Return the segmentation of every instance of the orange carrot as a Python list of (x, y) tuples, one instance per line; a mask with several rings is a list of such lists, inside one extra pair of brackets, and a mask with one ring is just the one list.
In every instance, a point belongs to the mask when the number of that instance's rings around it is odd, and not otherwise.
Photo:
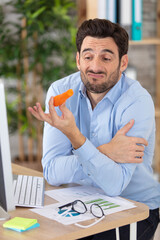
[(65, 92), (54, 97), (54, 106), (58, 106), (63, 104), (68, 98), (72, 96), (74, 92), (72, 91), (74, 90), (70, 89)]

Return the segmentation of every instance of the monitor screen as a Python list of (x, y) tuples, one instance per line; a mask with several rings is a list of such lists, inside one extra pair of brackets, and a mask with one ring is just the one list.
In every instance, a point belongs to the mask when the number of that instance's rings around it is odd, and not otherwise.
[(13, 181), (11, 163), (10, 147), (9, 140), (8, 127), (7, 118), (6, 105), (5, 100), (4, 85), (2, 80), (0, 78), (0, 207), (1, 205), (0, 212), (0, 219), (2, 214), (3, 209), (7, 212), (15, 209), (14, 199), (13, 192)]

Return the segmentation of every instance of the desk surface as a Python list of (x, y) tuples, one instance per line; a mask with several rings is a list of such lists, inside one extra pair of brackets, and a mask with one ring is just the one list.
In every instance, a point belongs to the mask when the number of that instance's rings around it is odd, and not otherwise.
[[(125, 225), (142, 220), (148, 217), (149, 211), (148, 207), (144, 204), (136, 202), (136, 208), (130, 209), (106, 216), (101, 222), (92, 227), (85, 229), (80, 228), (74, 225), (70, 225), (66, 226), (59, 223), (53, 220), (48, 219), (30, 211), (26, 208), (18, 208), (14, 211), (10, 212), (11, 218), (16, 216), (21, 217), (36, 218), (40, 224), (40, 227), (32, 230), (21, 233), (16, 232), (9, 230), (3, 228), (2, 225), (5, 221), (0, 221), (0, 239), (3, 240), (20, 240), (18, 239), (25, 240), (38, 240), (42, 239), (49, 240), (72, 240), (80, 238), (97, 233)], [(42, 173), (31, 169), (22, 167), (18, 165), (12, 164), (13, 174), (23, 174), (37, 176), (42, 176)], [(45, 195), (45, 205), (51, 204), (56, 202), (56, 201)], [(59, 188), (51, 186), (46, 183), (45, 190), (53, 189)], [(86, 223), (88, 224), (91, 223), (91, 220)]]

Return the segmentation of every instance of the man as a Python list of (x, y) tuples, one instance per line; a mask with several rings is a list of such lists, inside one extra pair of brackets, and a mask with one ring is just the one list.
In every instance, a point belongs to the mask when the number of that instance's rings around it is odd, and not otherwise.
[[(125, 30), (118, 25), (106, 20), (95, 19), (86, 21), (79, 28), (76, 41), (77, 47), (77, 52), (76, 61), (79, 72), (73, 74), (52, 84), (48, 91), (46, 102), (46, 113), (43, 112), (39, 103), (29, 110), (37, 119), (45, 121), (43, 143), (43, 156), (42, 163), (45, 177), (48, 182), (53, 185), (57, 185), (73, 182), (83, 184), (88, 184), (100, 187), (108, 196), (120, 196), (147, 204), (150, 209), (150, 215), (148, 219), (138, 223), (138, 239), (148, 240), (154, 235), (159, 219), (160, 193), (160, 186), (153, 178), (151, 165), (154, 152), (155, 131), (154, 108), (153, 102), (148, 92), (136, 81), (128, 78), (124, 73), (128, 63), (127, 50), (128, 52), (128, 35)], [(54, 108), (53, 103), (53, 96), (60, 94), (69, 89), (73, 89), (74, 95), (58, 108)], [(91, 236), (85, 239), (115, 239), (115, 230), (110, 231)], [(129, 230), (127, 226), (120, 229), (120, 234), (123, 240), (128, 238)]]

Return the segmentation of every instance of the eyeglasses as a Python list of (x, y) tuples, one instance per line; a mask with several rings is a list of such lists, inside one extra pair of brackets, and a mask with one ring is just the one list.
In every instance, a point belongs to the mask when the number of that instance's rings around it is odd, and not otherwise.
[[(59, 210), (62, 210), (63, 208), (70, 207), (71, 205), (71, 209), (69, 210), (67, 210), (61, 213), (61, 216), (67, 216), (67, 214), (71, 211), (73, 211), (79, 214), (83, 214), (87, 212), (87, 207), (85, 203), (83, 201), (79, 200), (75, 200), (75, 201), (68, 203), (59, 207)], [(78, 224), (79, 223), (74, 224), (77, 226), (85, 228), (92, 226), (99, 222), (103, 219), (105, 215), (103, 210), (98, 204), (94, 203), (95, 204), (90, 205), (90, 212), (94, 217), (99, 218), (99, 220), (91, 224), (86, 226)]]

